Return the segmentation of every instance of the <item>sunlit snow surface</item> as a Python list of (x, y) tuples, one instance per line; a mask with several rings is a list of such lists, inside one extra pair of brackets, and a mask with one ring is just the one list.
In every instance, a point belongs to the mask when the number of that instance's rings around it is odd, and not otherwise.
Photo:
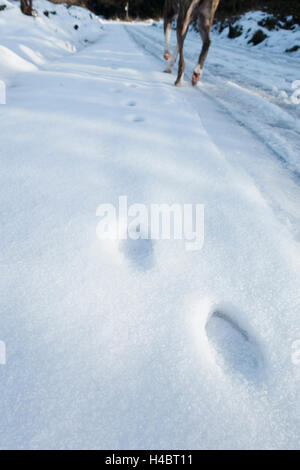
[[(95, 43), (82, 48), (76, 38), (70, 39), (70, 47), (80, 51), (68, 55), (56, 46), (56, 58), (31, 43), (32, 19), (28, 19), (27, 42), (0, 33), (0, 44), (24, 60), (24, 50), (17, 47), (20, 42), (35, 52), (26, 58), (28, 64), (22, 73), (8, 65), (7, 105), (0, 107), (1, 157), (0, 189), (1, 227), (0, 339), (7, 344), (7, 365), (0, 365), (0, 448), (79, 448), (142, 449), (299, 448), (300, 428), (300, 366), (292, 362), (294, 342), (300, 339), (299, 299), (299, 193), (297, 188), (295, 139), (285, 136), (291, 148), (276, 153), (264, 136), (264, 116), (253, 117), (252, 98), (240, 100), (234, 92), (227, 101), (228, 76), (212, 74), (211, 63), (223, 54), (237, 79), (233, 83), (251, 90), (239, 69), (238, 51), (218, 43), (212, 51), (202, 83), (195, 90), (187, 83), (182, 89), (173, 88), (174, 76), (163, 74), (161, 29), (146, 25), (104, 24)], [(100, 241), (96, 235), (98, 204), (118, 202), (119, 195), (127, 195), (130, 203), (205, 203), (205, 244), (201, 252), (187, 252), (182, 241), (143, 241), (135, 246), (133, 241)], [(251, 120), (260, 119), (262, 134), (258, 136), (243, 117), (248, 113)], [(187, 55), (198, 54), (199, 44), (187, 39)], [(266, 65), (266, 56), (249, 56), (260, 65), (257, 76)], [(269, 57), (278, 77), (283, 65)], [(46, 59), (42, 66), (35, 58), (40, 54)], [(286, 64), (294, 71), (294, 62), (285, 57)], [(264, 100), (266, 109), (271, 105), (266, 93)], [(188, 77), (192, 63), (188, 57)]]

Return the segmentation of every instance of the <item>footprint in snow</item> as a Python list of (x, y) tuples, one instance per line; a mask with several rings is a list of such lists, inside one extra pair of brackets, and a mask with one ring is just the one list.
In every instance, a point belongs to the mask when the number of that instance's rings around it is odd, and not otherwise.
[(136, 106), (136, 102), (134, 101), (129, 101), (127, 104), (128, 107), (135, 107)]
[(259, 345), (246, 328), (242, 327), (237, 319), (242, 316), (234, 307), (226, 305), (221, 305), (214, 308), (206, 324), (206, 333), (209, 340), (216, 353), (216, 360), (225, 372), (237, 373), (243, 375), (247, 379), (251, 381), (256, 381), (261, 378), (263, 367), (263, 357)]
[(141, 116), (133, 115), (127, 115), (126, 118), (128, 121), (136, 123), (141, 123), (145, 122), (145, 118)]
[(120, 244), (120, 250), (133, 265), (137, 268), (143, 271), (148, 270), (152, 268), (154, 264), (153, 243), (150, 239), (141, 238), (142, 236), (139, 225), (134, 229), (134, 237), (140, 236), (136, 239), (131, 238), (129, 233), (127, 239), (122, 241)]
[(140, 116), (136, 116), (132, 118), (132, 121), (137, 123), (141, 123), (145, 121), (146, 120), (142, 117)]

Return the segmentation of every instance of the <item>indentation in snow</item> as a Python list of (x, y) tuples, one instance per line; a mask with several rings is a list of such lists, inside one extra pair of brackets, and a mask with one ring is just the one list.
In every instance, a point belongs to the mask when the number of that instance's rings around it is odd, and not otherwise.
[(127, 104), (128, 107), (135, 107), (136, 106), (136, 102), (134, 101), (129, 101)]
[(125, 116), (125, 119), (130, 122), (137, 123), (143, 123), (145, 120), (146, 119), (142, 116), (133, 114), (129, 114)]
[(246, 379), (254, 381), (261, 377), (263, 360), (259, 345), (248, 330), (240, 322), (241, 313), (232, 306), (224, 305), (219, 305), (214, 308), (206, 324), (206, 334), (211, 345), (214, 350), (217, 363), (226, 373), (237, 374), (242, 374)]
[(120, 243), (120, 250), (133, 265), (140, 270), (146, 271), (152, 268), (154, 264), (153, 244), (152, 240), (144, 238), (140, 232), (139, 225), (135, 229), (135, 235), (140, 234), (140, 238), (134, 239), (128, 236), (128, 239), (124, 240)]
[(146, 120), (142, 117), (140, 116), (136, 116), (132, 118), (132, 121), (138, 123), (144, 122)]

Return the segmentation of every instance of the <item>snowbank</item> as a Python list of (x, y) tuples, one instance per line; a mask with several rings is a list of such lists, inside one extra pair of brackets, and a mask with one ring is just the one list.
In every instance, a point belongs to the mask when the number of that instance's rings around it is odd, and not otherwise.
[(34, 1), (35, 17), (29, 17), (22, 14), (18, 2), (5, 0), (1, 0), (0, 4), (7, 7), (0, 12), (0, 80), (8, 83), (16, 73), (31, 71), (45, 64), (50, 60), (59, 59), (63, 54), (75, 52), (86, 44), (95, 41), (101, 33), (102, 28), (99, 18), (87, 10), (80, 7), (73, 6), (69, 8), (64, 5), (59, 5), (51, 3), (46, 0), (38, 0)]
[[(290, 18), (286, 18), (285, 24), (271, 15), (260, 11), (253, 11), (245, 14), (235, 21), (232, 26), (237, 36), (233, 38), (229, 37), (230, 27), (219, 22), (215, 24), (213, 31), (224, 40), (232, 43), (232, 41), (243, 46), (255, 47), (258, 49), (264, 49), (268, 48), (274, 52), (281, 53), (287, 52), (293, 57), (300, 57), (300, 26), (291, 24)], [(261, 37), (267, 36), (263, 41), (256, 45), (251, 42), (256, 31), (260, 31), (263, 33)]]

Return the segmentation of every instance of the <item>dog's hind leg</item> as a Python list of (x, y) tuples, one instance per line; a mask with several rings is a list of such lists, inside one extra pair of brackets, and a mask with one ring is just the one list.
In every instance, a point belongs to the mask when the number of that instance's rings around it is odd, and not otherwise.
[(172, 28), (172, 20), (166, 18), (165, 21), (164, 26), (165, 40), (164, 55), (164, 59), (168, 61), (171, 59), (171, 55), (169, 47), (170, 43), (171, 34)]
[(170, 62), (165, 70), (165, 73), (172, 73), (173, 68), (177, 59), (178, 54), (179, 50), (178, 44), (177, 44), (173, 55), (170, 61)]
[(199, 24), (199, 30), (203, 43), (202, 49), (199, 58), (198, 63), (195, 68), (193, 72), (192, 80), (192, 84), (195, 86), (199, 81), (202, 75), (204, 64), (208, 54), (211, 43), (210, 38), (210, 30), (211, 24), (210, 19), (206, 18), (202, 13), (199, 17), (198, 26)]

